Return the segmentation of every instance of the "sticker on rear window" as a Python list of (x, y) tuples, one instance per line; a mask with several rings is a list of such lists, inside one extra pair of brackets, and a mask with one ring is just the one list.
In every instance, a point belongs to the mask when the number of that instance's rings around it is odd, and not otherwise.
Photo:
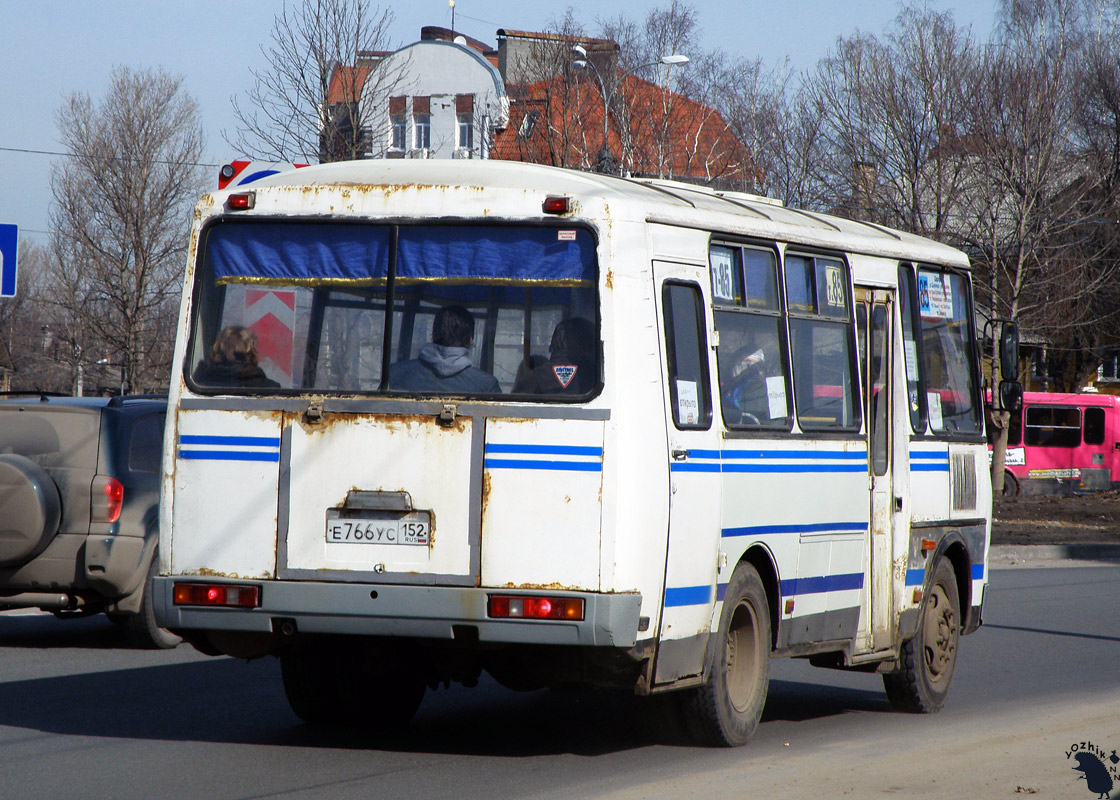
[(577, 233), (575, 230), (559, 230), (557, 236), (558, 241), (576, 241)]

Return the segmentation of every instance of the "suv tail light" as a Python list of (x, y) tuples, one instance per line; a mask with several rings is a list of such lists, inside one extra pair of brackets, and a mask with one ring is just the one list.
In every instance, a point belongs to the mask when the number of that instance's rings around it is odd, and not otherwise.
[(123, 503), (124, 488), (120, 481), (112, 477), (99, 475), (94, 478), (92, 486), (91, 511), (91, 522), (112, 523), (119, 519)]

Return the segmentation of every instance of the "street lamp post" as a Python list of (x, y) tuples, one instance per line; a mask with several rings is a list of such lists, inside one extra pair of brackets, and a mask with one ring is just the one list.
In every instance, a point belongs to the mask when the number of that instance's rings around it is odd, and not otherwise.
[(586, 49), (580, 44), (572, 46), (571, 51), (580, 57), (572, 63), (575, 68), (590, 68), (599, 83), (604, 103), (604, 113), (602, 139), (602, 144), (598, 157), (597, 172), (613, 172), (613, 156), (608, 145), (609, 125), (609, 109), (615, 93), (624, 78), (638, 70), (657, 65), (682, 66), (690, 61), (688, 56), (677, 54), (662, 55), (658, 60), (636, 66), (620, 74), (609, 92), (601, 74), (594, 62), (589, 59)]
[(125, 392), (126, 376), (126, 370), (127, 368), (125, 363), (112, 362), (106, 358), (101, 358), (95, 362), (96, 365), (104, 367), (120, 367), (120, 385), (119, 394), (123, 396)]

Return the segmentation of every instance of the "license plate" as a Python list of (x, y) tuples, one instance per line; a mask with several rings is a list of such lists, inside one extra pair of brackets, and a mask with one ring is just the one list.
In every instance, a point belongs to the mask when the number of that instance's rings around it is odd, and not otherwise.
[(427, 546), (430, 541), (430, 516), (425, 512), (416, 512), (401, 516), (339, 516), (338, 511), (328, 512), (326, 527), (326, 539), (327, 543), (386, 545)]

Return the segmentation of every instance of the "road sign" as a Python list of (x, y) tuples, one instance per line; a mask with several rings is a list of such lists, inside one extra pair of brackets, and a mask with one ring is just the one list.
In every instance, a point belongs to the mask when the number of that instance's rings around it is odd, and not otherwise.
[(16, 293), (17, 262), (18, 244), (18, 226), (14, 224), (0, 224), (0, 297), (14, 297)]

